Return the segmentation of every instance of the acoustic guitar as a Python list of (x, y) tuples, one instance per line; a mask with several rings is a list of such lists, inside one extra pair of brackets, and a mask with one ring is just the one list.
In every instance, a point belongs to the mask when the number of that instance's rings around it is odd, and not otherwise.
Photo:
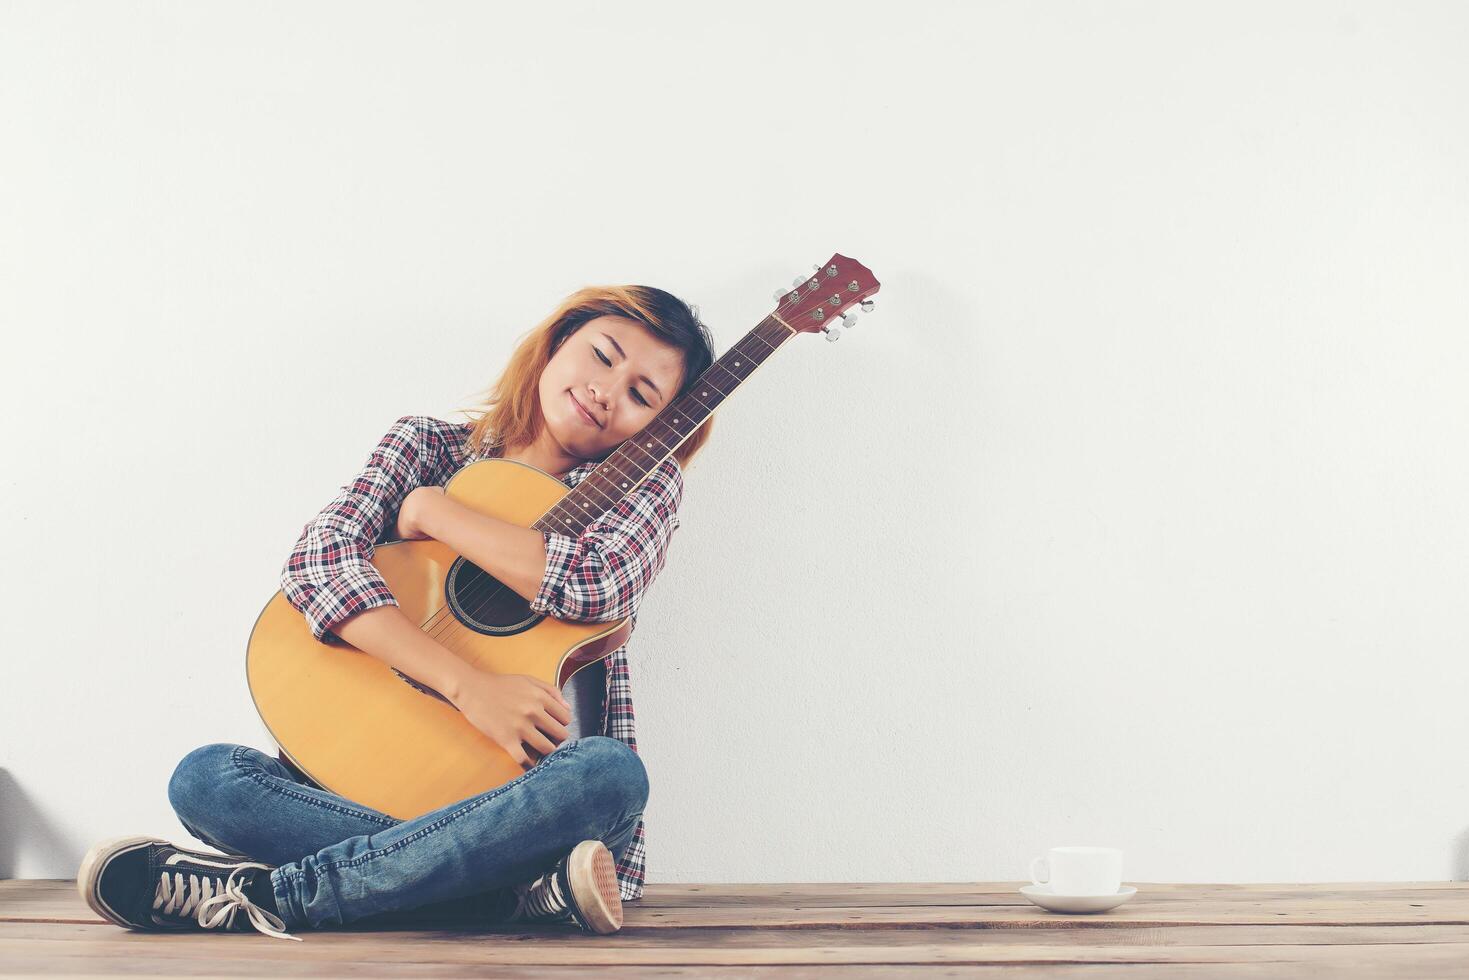
[[(247, 647), (247, 678), (253, 702), (285, 761), (323, 788), (399, 819), (410, 819), (509, 782), (525, 771), (499, 745), (475, 728), (442, 695), (345, 642), (323, 643), (312, 636), (304, 616), (277, 590), (256, 620)], [(576, 536), (631, 491), (705, 421), (769, 357), (795, 334), (823, 332), (831, 341), (855, 321), (854, 305), (868, 311), (879, 284), (862, 264), (838, 254), (778, 294), (776, 307), (638, 434), (626, 440), (572, 490), (542, 469), (492, 457), (463, 465), (445, 485), (445, 493), (473, 510), (523, 526)], [(595, 623), (567, 621), (532, 613), (525, 599), (439, 541), (428, 539), (380, 543), (370, 559), (405, 613), (457, 655), (482, 671), (527, 674), (562, 687), (574, 673), (616, 651), (631, 634), (631, 619)]]

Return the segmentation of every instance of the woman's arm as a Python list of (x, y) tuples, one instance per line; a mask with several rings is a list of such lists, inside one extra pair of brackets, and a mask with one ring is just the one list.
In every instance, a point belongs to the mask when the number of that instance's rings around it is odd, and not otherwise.
[(442, 542), (528, 600), (534, 598), (544, 577), (547, 559), (543, 533), (479, 513), (448, 496), (438, 487), (423, 487), (410, 494), (400, 512), (398, 531), (405, 539), (426, 536)]
[(530, 608), (536, 612), (571, 621), (610, 622), (634, 615), (651, 583), (664, 566), (671, 539), (680, 523), (677, 514), (683, 495), (682, 469), (672, 456), (661, 463), (638, 486), (576, 537), (549, 531), (542, 532), (547, 556), (545, 575)]
[(333, 632), (352, 646), (384, 662), (417, 681), (437, 691), (452, 702), (457, 702), (469, 673), (473, 668), (431, 637), (407, 617), (396, 604), (358, 611), (338, 624)]
[(406, 496), (417, 487), (446, 481), (458, 467), (464, 439), (462, 427), (424, 416), (408, 416), (398, 419), (383, 436), (360, 472), (304, 527), (280, 574), (280, 586), (288, 602), (305, 616), (314, 637), (326, 642), (333, 626), (362, 610), (398, 603), (370, 560), (375, 544)]
[(420, 494), (430, 513), (419, 530), (439, 540), (526, 598), (532, 611), (570, 621), (609, 622), (631, 616), (664, 563), (672, 535), (679, 525), (677, 512), (682, 496), (682, 472), (672, 457), (661, 464), (643, 482), (577, 536), (525, 528), (482, 515), (450, 499), (441, 502)]
[(476, 728), (495, 741), (525, 768), (533, 764), (524, 745), (543, 756), (568, 736), (569, 708), (555, 686), (526, 675), (496, 675), (474, 669), (405, 616), (379, 573), (369, 560), (377, 542), (414, 490), (445, 482), (459, 466), (463, 445), (463, 428), (425, 416), (401, 417), (382, 438), (362, 470), (304, 529), (280, 576), (286, 600), (305, 615), (313, 635), (320, 641), (338, 637), (448, 698)]
[(682, 475), (678, 463), (671, 458), (660, 464), (641, 484), (577, 536), (526, 528), (479, 513), (447, 496), (438, 488), (422, 488), (405, 500), (398, 527), (404, 537), (427, 536), (439, 540), (525, 598), (533, 611), (565, 620), (592, 622), (614, 621), (631, 615), (638, 607), (645, 592), (665, 563), (670, 538), (679, 525), (677, 510), (682, 498)]

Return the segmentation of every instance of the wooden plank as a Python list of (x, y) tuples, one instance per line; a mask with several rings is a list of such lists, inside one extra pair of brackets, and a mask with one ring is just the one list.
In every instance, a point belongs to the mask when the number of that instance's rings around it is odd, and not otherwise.
[(370, 976), (586, 976), (588, 966), (599, 976), (759, 976), (860, 977), (912, 972), (1015, 977), (1102, 977), (1270, 977), (1317, 972), (1336, 977), (1452, 976), (1469, 963), (1469, 884), (1436, 882), (1149, 886), (1127, 905), (1102, 915), (1056, 915), (1032, 906), (1003, 883), (901, 883), (648, 886), (644, 900), (627, 905), (627, 926), (616, 935), (595, 938), (564, 927), (407, 930), (300, 930), (305, 943), (286, 943), (256, 935), (140, 933), (98, 923), (68, 881), (0, 882), (0, 974), (240, 976), (264, 973), (286, 977), (325, 973)]
[[(978, 905), (1036, 907), (1017, 890), (1005, 892), (946, 893), (940, 894), (861, 892), (843, 892), (833, 886), (827, 890), (795, 894), (767, 894), (743, 895), (737, 892), (713, 895), (701, 893), (650, 894), (626, 907), (666, 909), (732, 907), (833, 907)], [(1203, 886), (1194, 891), (1163, 890), (1143, 885), (1129, 904), (1144, 901), (1170, 903), (1216, 900), (1227, 902), (1253, 901), (1266, 902), (1286, 898), (1304, 901), (1332, 900), (1349, 901), (1368, 896), (1415, 901), (1437, 901), (1456, 894), (1469, 898), (1469, 885), (1461, 883), (1457, 889), (1399, 887), (1374, 893), (1357, 890), (1332, 890), (1328, 891), (1284, 890), (1252, 892), (1216, 891)]]
[[(585, 966), (553, 967), (439, 965), (418, 963), (390, 964), (363, 962), (347, 966), (351, 976), (364, 978), (397, 977), (504, 978), (508, 980), (588, 980), (589, 975), (608, 980), (646, 980), (650, 978), (710, 980), (890, 980), (895, 976), (989, 978), (1008, 980), (1175, 980), (1184, 975), (1190, 980), (1283, 980), (1294, 965), (1277, 963), (1176, 965), (1172, 964), (930, 965), (915, 965), (731, 966), (661, 967), (602, 965), (591, 971)], [(80, 970), (73, 964), (58, 965), (44, 958), (29, 957), (0, 964), (5, 974), (21, 976), (160, 976), (202, 978), (259, 977), (259, 967), (248, 960), (184, 963), (143, 959), (121, 963), (89, 964)], [(1426, 953), (1409, 961), (1332, 964), (1331, 980), (1435, 980), (1462, 975), (1462, 964)], [(330, 976), (308, 961), (273, 968), (273, 978)]]
[[(894, 975), (1039, 980), (1177, 980), (1181, 968), (1173, 964), (982, 966), (922, 966), (860, 965), (752, 967), (744, 966), (650, 967), (609, 965), (598, 966), (592, 974), (599, 980), (644, 980), (650, 978), (705, 980), (891, 980)], [(101, 964), (61, 965), (42, 957), (29, 956), (0, 962), (0, 972), (22, 976), (161, 976), (198, 978), (259, 977), (259, 966), (246, 959), (220, 959), (207, 962), (159, 961), (147, 958)], [(470, 977), (515, 980), (588, 980), (588, 967), (535, 967), (414, 963), (392, 964), (365, 961), (346, 965), (341, 974), (364, 978), (393, 977)], [(1188, 980), (1280, 980), (1283, 971), (1279, 964), (1220, 964), (1189, 966)], [(1433, 964), (1403, 964), (1389, 974), (1374, 966), (1366, 971), (1343, 969), (1333, 973), (1333, 980), (1394, 977), (1413, 978), (1452, 976), (1450, 968)], [(272, 977), (318, 977), (326, 974), (319, 965), (305, 961), (272, 967)]]
[(536, 967), (617, 965), (622, 967), (901, 965), (1170, 964), (1177, 966), (1208, 964), (1271, 964), (1332, 971), (1369, 960), (1389, 969), (1395, 964), (1466, 963), (1465, 944), (1283, 945), (1108, 946), (1083, 944), (1066, 947), (1018, 943), (934, 942), (902, 946), (845, 943), (827, 946), (748, 946), (732, 943), (703, 947), (611, 944), (591, 935), (564, 944), (527, 941), (527, 935), (457, 932), (437, 934), (312, 932), (304, 944), (292, 944), (248, 934), (140, 934), (103, 926), (25, 924), (19, 928), (46, 931), (47, 936), (0, 937), (0, 963), (8, 965), (28, 956), (48, 960), (55, 972), (118, 972), (105, 964), (130, 965), (146, 959), (170, 975), (186, 971), (191, 961), (215, 970), (230, 959), (252, 964), (256, 972), (274, 975), (306, 960), (333, 974), (371, 964), (457, 964), (464, 968), (486, 965)]
[[(1372, 945), (1402, 943), (1469, 945), (1469, 926), (1243, 926), (1211, 925), (1104, 929), (926, 929), (872, 931), (847, 929), (753, 929), (734, 931), (716, 928), (665, 930), (626, 927), (618, 933), (593, 940), (604, 947), (686, 947), (736, 945), (743, 947), (793, 947), (819, 945), (869, 944), (891, 947), (930, 944), (1021, 944), (1062, 947), (1080, 945), (1114, 946), (1261, 945)], [(332, 930), (299, 930), (303, 940), (322, 935), (375, 937), (420, 936), (435, 942), (467, 935), (483, 935), (486, 942), (532, 941), (546, 945), (584, 944), (589, 938), (571, 928), (547, 926), (520, 929), (492, 925), (472, 929), (374, 930), (343, 927)], [(55, 933), (52, 926), (76, 926), (71, 923), (21, 922), (0, 924), (0, 940), (47, 940), (78, 937), (77, 933)], [(144, 940), (158, 936), (105, 926), (103, 932), (85, 934), (104, 939)], [(213, 935), (201, 934), (195, 937), (204, 942), (214, 941)], [(166, 936), (164, 942), (182, 941), (180, 936)]]
[[(674, 930), (694, 928), (811, 930), (816, 929), (1028, 928), (1034, 930), (1058, 929), (1090, 930), (1124, 928), (1227, 925), (1268, 927), (1280, 925), (1383, 926), (1469, 926), (1469, 905), (1462, 901), (1451, 907), (1423, 904), (1404, 905), (1384, 902), (1325, 908), (1306, 902), (1276, 903), (1230, 908), (1218, 904), (1170, 908), (1137, 903), (1104, 913), (1088, 915), (1056, 914), (1031, 906), (1009, 908), (974, 906), (913, 907), (731, 908), (700, 909), (625, 910), (625, 928)], [(95, 916), (31, 915), (23, 917), (0, 915), (0, 923), (32, 921), (83, 924), (97, 923)]]
[(1326, 907), (1309, 902), (1176, 904), (1167, 906), (1139, 901), (1105, 913), (1086, 915), (1056, 914), (1034, 907), (986, 907), (980, 906), (777, 908), (701, 908), (629, 911), (626, 920), (642, 927), (668, 928), (715, 927), (731, 929), (752, 928), (991, 928), (1003, 926), (1043, 929), (1100, 929), (1141, 926), (1318, 924), (1331, 925), (1469, 925), (1469, 902), (1462, 900), (1437, 904), (1373, 901)]
[[(944, 882), (922, 883), (867, 882), (851, 883), (660, 883), (647, 885), (642, 901), (656, 903), (665, 899), (687, 896), (730, 896), (754, 899), (769, 896), (809, 898), (826, 894), (943, 897), (985, 895), (1011, 895), (1030, 882), (1017, 880), (1012, 882)], [(1152, 893), (1164, 892), (1203, 893), (1262, 893), (1299, 892), (1311, 894), (1334, 891), (1383, 893), (1406, 889), (1448, 891), (1469, 889), (1469, 882), (1457, 881), (1262, 883), (1201, 883), (1145, 882), (1128, 879), (1127, 884)]]
[[(791, 905), (729, 903), (717, 906), (655, 907), (642, 902), (628, 903), (626, 925), (644, 928), (778, 928), (801, 929), (826, 928), (1069, 928), (1090, 929), (1132, 926), (1329, 924), (1334, 925), (1469, 925), (1469, 889), (1428, 896), (1407, 891), (1388, 898), (1365, 892), (1351, 898), (1309, 899), (1254, 896), (1231, 899), (1216, 897), (1153, 899), (1140, 893), (1128, 904), (1108, 912), (1089, 915), (1054, 914), (1023, 901), (1013, 905)], [(72, 888), (53, 883), (48, 887), (0, 890), (0, 921), (97, 922)]]
[[(1027, 882), (987, 883), (888, 883), (708, 884), (688, 885), (664, 884), (647, 886), (643, 898), (628, 907), (667, 908), (738, 906), (787, 906), (793, 903), (806, 907), (860, 905), (1032, 905), (1018, 891)], [(1140, 890), (1134, 900), (1195, 901), (1202, 898), (1243, 899), (1253, 895), (1265, 900), (1283, 897), (1348, 899), (1366, 893), (1382, 896), (1411, 896), (1413, 900), (1441, 897), (1445, 892), (1469, 895), (1469, 882), (1411, 882), (1241, 885), (1226, 883), (1181, 884), (1128, 882)]]
[(73, 880), (0, 880), (0, 922), (23, 921), (48, 921), (95, 922), (104, 921), (93, 913), (80, 896)]

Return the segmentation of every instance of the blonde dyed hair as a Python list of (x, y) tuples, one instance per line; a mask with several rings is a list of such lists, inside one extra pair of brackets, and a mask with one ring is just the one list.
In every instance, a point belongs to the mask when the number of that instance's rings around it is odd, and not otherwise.
[[(483, 404), (471, 409), (460, 409), (472, 422), (467, 445), (487, 454), (499, 456), (533, 443), (544, 422), (539, 403), (538, 385), (542, 372), (557, 349), (585, 323), (600, 316), (615, 315), (641, 322), (661, 341), (682, 350), (685, 376), (676, 397), (683, 394), (715, 359), (710, 335), (693, 308), (664, 290), (636, 285), (588, 286), (567, 297), (555, 310), (520, 339), (500, 377), (481, 394)], [(674, 449), (673, 455), (685, 468), (708, 440), (713, 419), (709, 419)], [(616, 449), (615, 445), (596, 460), (600, 461)]]

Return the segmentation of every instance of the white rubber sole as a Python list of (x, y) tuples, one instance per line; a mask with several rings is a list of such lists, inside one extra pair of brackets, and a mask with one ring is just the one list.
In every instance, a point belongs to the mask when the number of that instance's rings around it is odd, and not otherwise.
[(567, 878), (577, 903), (592, 929), (599, 934), (609, 934), (620, 930), (623, 922), (623, 910), (613, 857), (603, 842), (589, 839), (577, 845), (570, 854), (567, 867)]
[(127, 928), (137, 928), (116, 913), (101, 899), (98, 888), (101, 873), (107, 862), (120, 853), (130, 848), (155, 842), (156, 838), (141, 836), (129, 836), (109, 839), (99, 842), (88, 851), (79, 868), (77, 879), (77, 887), (80, 895), (93, 912), (115, 924)]

